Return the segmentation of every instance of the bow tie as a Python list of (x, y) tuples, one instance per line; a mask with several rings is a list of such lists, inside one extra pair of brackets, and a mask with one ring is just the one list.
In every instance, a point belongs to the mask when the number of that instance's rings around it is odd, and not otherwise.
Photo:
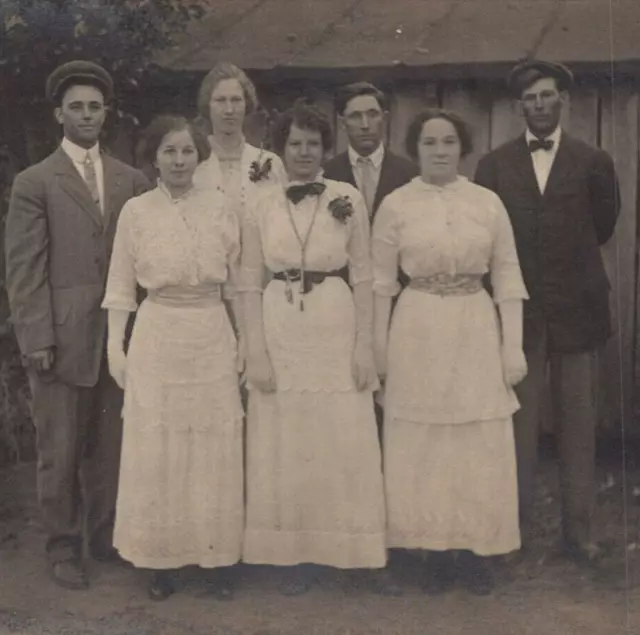
[(536, 139), (529, 140), (528, 146), (530, 153), (532, 153), (538, 150), (542, 150), (549, 151), (553, 148), (554, 142), (552, 139)]
[(324, 192), (326, 188), (325, 184), (317, 182), (304, 183), (306, 184), (288, 186), (286, 193), (287, 197), (293, 204), (297, 204), (307, 196), (319, 196)]

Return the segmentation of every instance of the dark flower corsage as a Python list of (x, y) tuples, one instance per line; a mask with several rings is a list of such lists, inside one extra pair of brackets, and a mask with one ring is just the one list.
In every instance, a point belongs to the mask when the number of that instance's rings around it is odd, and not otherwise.
[(328, 208), (334, 218), (339, 222), (346, 225), (347, 220), (353, 215), (354, 211), (353, 205), (349, 196), (338, 196), (329, 202)]
[(249, 177), (250, 181), (254, 183), (268, 179), (272, 168), (272, 158), (269, 157), (263, 162), (261, 164), (260, 157), (250, 164)]

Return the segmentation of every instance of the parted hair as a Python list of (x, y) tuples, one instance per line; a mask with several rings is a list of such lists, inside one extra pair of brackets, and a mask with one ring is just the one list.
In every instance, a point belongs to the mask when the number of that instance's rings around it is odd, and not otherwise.
[(366, 95), (374, 96), (383, 112), (388, 109), (388, 101), (386, 95), (379, 89), (371, 83), (362, 81), (349, 84), (338, 89), (334, 99), (334, 106), (338, 115), (342, 116), (349, 102), (356, 97)]
[(212, 93), (220, 81), (227, 79), (236, 79), (240, 84), (243, 90), (246, 104), (246, 114), (250, 114), (254, 112), (258, 109), (259, 103), (257, 97), (255, 86), (243, 70), (231, 63), (227, 62), (218, 62), (204, 78), (200, 86), (198, 95), (197, 104), (199, 114), (210, 123), (209, 105)]
[(444, 109), (434, 109), (436, 108), (423, 111), (416, 115), (409, 125), (405, 139), (405, 149), (408, 155), (414, 159), (418, 159), (418, 143), (424, 124), (432, 119), (442, 119), (451, 123), (455, 129), (459, 139), (461, 148), (461, 158), (473, 152), (473, 142), (470, 127), (464, 119), (454, 112)]
[(331, 125), (326, 115), (315, 106), (304, 99), (295, 101), (293, 106), (277, 116), (272, 127), (272, 135), (273, 149), (282, 157), (293, 124), (301, 129), (320, 132), (324, 151), (330, 150), (333, 144), (333, 135)]
[(187, 130), (192, 138), (198, 154), (198, 161), (199, 163), (207, 159), (210, 155), (211, 151), (206, 137), (194, 127), (192, 123), (184, 117), (167, 114), (155, 117), (144, 131), (138, 153), (139, 157), (144, 164), (151, 165), (155, 164), (157, 152), (160, 146), (167, 135), (173, 132)]

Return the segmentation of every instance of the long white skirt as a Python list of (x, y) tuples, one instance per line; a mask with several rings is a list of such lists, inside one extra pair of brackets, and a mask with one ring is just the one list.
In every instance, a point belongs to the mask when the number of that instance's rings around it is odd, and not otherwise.
[(432, 550), (469, 549), (482, 556), (507, 553), (520, 547), (515, 446), (511, 414), (519, 407), (513, 390), (504, 384), (496, 309), (485, 291), (471, 295), (442, 297), (407, 288), (402, 294), (394, 312), (390, 336), (383, 446), (389, 547), (419, 548)]
[(240, 559), (243, 527), (243, 482), (242, 417), (236, 368), (236, 342), (223, 304), (200, 308), (176, 308), (145, 301), (139, 309), (128, 355), (125, 397), (123, 443), (114, 542), (122, 557), (139, 567), (163, 569), (192, 565), (214, 567), (234, 564)]
[(278, 390), (270, 395), (250, 389), (247, 425), (247, 519), (243, 559), (250, 563), (284, 565), (313, 563), (343, 568), (372, 568), (384, 566), (386, 559), (385, 536), (385, 516), (381, 459), (371, 391), (358, 392), (353, 383), (351, 368), (355, 329), (355, 310), (350, 290), (342, 280), (331, 278), (318, 285), (305, 298), (305, 310), (300, 312), (297, 301), (290, 305), (285, 298), (283, 282), (275, 280), (268, 285), (263, 298), (264, 327), (269, 353), (275, 370)]

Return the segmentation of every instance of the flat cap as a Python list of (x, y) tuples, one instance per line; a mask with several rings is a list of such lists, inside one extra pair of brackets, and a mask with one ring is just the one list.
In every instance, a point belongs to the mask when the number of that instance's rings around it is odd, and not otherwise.
[(113, 81), (109, 73), (101, 66), (94, 62), (83, 60), (75, 60), (64, 64), (55, 69), (48, 77), (45, 90), (46, 96), (50, 101), (57, 102), (62, 96), (64, 91), (71, 85), (75, 83), (95, 85), (102, 91), (105, 101), (111, 100), (113, 93)]
[(520, 98), (524, 90), (540, 79), (550, 77), (556, 79), (559, 90), (567, 90), (571, 88), (574, 80), (571, 71), (563, 64), (532, 59), (519, 62), (511, 71), (508, 78), (508, 83), (509, 89), (515, 98)]

